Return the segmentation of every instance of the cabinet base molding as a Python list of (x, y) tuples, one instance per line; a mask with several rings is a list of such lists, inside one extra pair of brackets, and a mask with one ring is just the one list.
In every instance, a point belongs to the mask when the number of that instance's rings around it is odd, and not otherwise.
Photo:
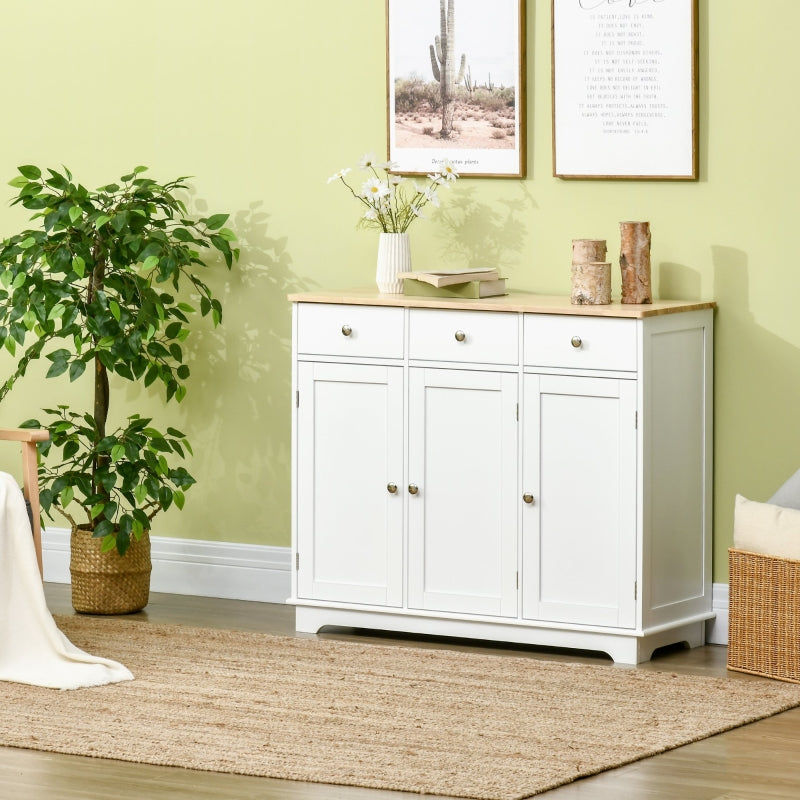
[(672, 644), (685, 643), (691, 648), (705, 645), (706, 621), (714, 616), (713, 612), (677, 623), (672, 627), (662, 626), (650, 631), (595, 629), (549, 627), (539, 624), (507, 622), (493, 619), (489, 621), (418, 614), (407, 610), (396, 613), (385, 611), (306, 605), (295, 599), (296, 611), (296, 631), (316, 634), (325, 626), (347, 627), (435, 636), (474, 639), (601, 652), (608, 654), (615, 663), (635, 665), (649, 660), (656, 649)]

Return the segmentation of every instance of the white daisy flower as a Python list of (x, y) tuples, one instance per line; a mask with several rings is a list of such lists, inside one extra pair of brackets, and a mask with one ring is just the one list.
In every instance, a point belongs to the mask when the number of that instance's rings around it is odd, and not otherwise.
[(343, 178), (352, 170), (349, 168), (345, 168), (328, 178), (327, 183), (330, 183)]
[(363, 155), (358, 164), (359, 168), (362, 170), (367, 170), (376, 166), (377, 166), (377, 159), (374, 153), (370, 153)]
[(374, 201), (383, 197), (389, 194), (389, 189), (388, 185), (377, 178), (369, 178), (362, 186), (362, 195), (367, 198)]
[(455, 181), (459, 176), (458, 172), (455, 169), (452, 164), (449, 160), (443, 160), (440, 170), (441, 173), (447, 181)]

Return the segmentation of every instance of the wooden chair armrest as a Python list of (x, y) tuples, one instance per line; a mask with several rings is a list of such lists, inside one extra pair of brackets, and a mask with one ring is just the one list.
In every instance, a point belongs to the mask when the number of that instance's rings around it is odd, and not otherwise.
[(10, 441), (31, 442), (35, 442), (46, 441), (49, 437), (49, 432), (43, 429), (5, 428), (0, 428), (0, 440)]
[(15, 428), (13, 429), (0, 429), (0, 440), (21, 442), (22, 448), (23, 474), (23, 494), (31, 506), (32, 518), (32, 531), (40, 575), (43, 575), (43, 567), (40, 516), (41, 511), (39, 497), (36, 443), (49, 440), (49, 431), (41, 429), (31, 429)]

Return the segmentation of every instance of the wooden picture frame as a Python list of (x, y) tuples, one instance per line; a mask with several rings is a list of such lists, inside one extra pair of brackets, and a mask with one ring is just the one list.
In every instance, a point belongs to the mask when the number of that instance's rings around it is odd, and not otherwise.
[(698, 176), (697, 149), (698, 83), (697, 57), (698, 0), (552, 0), (553, 175), (564, 178), (695, 180)]
[(476, 177), (523, 177), (526, 172), (525, 74), (525, 0), (464, 0), (386, 0), (387, 20), (387, 83), (388, 157), (396, 172), (404, 174), (430, 174), (445, 160), (449, 160), (460, 175)]

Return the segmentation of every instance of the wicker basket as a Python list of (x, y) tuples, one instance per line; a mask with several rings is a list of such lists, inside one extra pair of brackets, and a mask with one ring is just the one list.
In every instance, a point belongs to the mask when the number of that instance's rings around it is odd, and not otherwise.
[(122, 614), (136, 612), (148, 604), (151, 567), (150, 540), (149, 533), (145, 532), (139, 540), (133, 540), (126, 554), (121, 557), (115, 549), (105, 552), (100, 551), (101, 539), (92, 538), (91, 532), (80, 528), (73, 530), (71, 536), (70, 569), (72, 584), (72, 603), (75, 610), (82, 613), (101, 614)]
[(728, 669), (800, 684), (800, 562), (731, 548), (729, 552), (730, 576)]

